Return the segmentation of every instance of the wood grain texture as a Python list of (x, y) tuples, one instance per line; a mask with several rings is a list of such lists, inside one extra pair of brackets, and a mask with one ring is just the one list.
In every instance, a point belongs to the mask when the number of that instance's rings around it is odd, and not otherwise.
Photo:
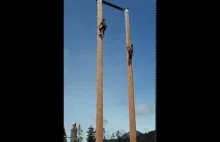
[(128, 64), (129, 60), (129, 55), (127, 51), (127, 47), (130, 47), (130, 33), (129, 16), (129, 12), (127, 8), (124, 12), (125, 18), (125, 22), (126, 38), (126, 52), (127, 64), (126, 62), (127, 68), (128, 85), (128, 101), (129, 115), (129, 119), (130, 135), (130, 142), (136, 142), (136, 126), (135, 111), (134, 94), (133, 81), (132, 64)]
[[(100, 33), (99, 29), (97, 27), (97, 85), (96, 107), (96, 142), (103, 142), (103, 67), (102, 50), (102, 40), (99, 35)], [(102, 20), (102, 0), (97, 0), (97, 26), (98, 27)]]

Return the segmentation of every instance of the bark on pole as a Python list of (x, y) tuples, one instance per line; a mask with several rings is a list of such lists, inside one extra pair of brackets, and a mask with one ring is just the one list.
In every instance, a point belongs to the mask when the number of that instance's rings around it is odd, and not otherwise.
[(135, 111), (135, 107), (134, 96), (133, 79), (132, 68), (132, 64), (128, 64), (129, 60), (129, 57), (127, 47), (130, 47), (130, 33), (129, 16), (129, 10), (127, 9), (124, 10), (125, 19), (125, 23), (126, 39), (126, 48), (127, 68), (128, 84), (128, 98), (129, 114), (129, 119), (130, 135), (130, 142), (136, 142), (136, 128)]
[[(96, 107), (96, 142), (103, 142), (103, 67), (102, 50), (102, 40), (99, 35), (100, 33), (99, 29), (97, 27), (97, 85)], [(102, 20), (102, 0), (97, 0), (97, 26), (98, 27)]]

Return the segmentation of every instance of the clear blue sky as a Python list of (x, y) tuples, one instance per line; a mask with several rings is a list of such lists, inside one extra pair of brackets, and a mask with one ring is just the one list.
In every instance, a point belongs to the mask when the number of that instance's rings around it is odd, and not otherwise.
[[(90, 124), (95, 127), (96, 103), (96, 17), (96, 0), (64, 0), (64, 122), (66, 131), (69, 136), (70, 132), (70, 128), (73, 121), (81, 124), (82, 127), (85, 133)], [(134, 91), (136, 107), (136, 120), (137, 130), (144, 132), (156, 129), (155, 128), (155, 0), (132, 0), (128, 1), (122, 0), (107, 0), (122, 7), (128, 7), (130, 10), (130, 25), (131, 41), (134, 45), (133, 71), (134, 85)], [(125, 25), (123, 12), (119, 11), (107, 6), (103, 5), (103, 17), (106, 19), (108, 26), (105, 37), (103, 41), (103, 84), (104, 106), (104, 117), (105, 121), (104, 125), (107, 132), (107, 136), (116, 131), (127, 132), (129, 131), (128, 113), (128, 96), (125, 44)]]

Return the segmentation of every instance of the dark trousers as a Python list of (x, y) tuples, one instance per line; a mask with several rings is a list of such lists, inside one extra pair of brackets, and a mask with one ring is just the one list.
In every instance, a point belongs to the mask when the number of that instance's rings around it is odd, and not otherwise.
[(129, 58), (132, 59), (133, 53), (133, 51), (131, 50), (129, 50)]
[(106, 28), (107, 27), (103, 26), (99, 29), (100, 31), (100, 33), (101, 31), (103, 35), (104, 35)]

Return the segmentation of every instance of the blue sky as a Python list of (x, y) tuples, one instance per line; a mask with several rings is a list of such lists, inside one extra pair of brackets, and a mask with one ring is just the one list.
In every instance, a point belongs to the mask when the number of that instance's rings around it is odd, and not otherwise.
[[(80, 123), (85, 135), (88, 127), (92, 124), (95, 128), (96, 102), (96, 33), (96, 0), (64, 0), (64, 125), (68, 136), (70, 133), (71, 122), (75, 122)], [(130, 27), (131, 41), (134, 45), (133, 72), (134, 84), (134, 90), (136, 110), (136, 124), (137, 130), (144, 132), (156, 129), (155, 128), (155, 0), (141, 0), (137, 1), (113, 0), (106, 0), (122, 7), (128, 7), (130, 10)], [(123, 133), (129, 131), (128, 112), (128, 95), (125, 44), (125, 29), (124, 16), (123, 12), (119, 11), (107, 6), (103, 5), (103, 16), (106, 20), (108, 25), (103, 43), (103, 85), (104, 107), (104, 125), (107, 132), (107, 137), (113, 132), (119, 130)]]

